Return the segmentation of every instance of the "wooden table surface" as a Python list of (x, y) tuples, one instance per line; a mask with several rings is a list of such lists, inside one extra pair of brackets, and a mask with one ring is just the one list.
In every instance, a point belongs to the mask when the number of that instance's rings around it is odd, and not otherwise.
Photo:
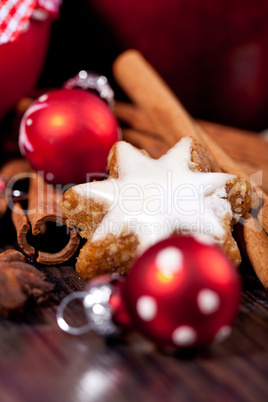
[[(85, 402), (103, 401), (107, 402), (134, 401), (158, 402), (179, 401), (255, 401), (268, 401), (268, 294), (261, 286), (245, 258), (240, 269), (243, 280), (243, 290), (240, 310), (231, 335), (227, 340), (203, 351), (182, 353), (175, 356), (163, 353), (137, 333), (132, 333), (123, 339), (110, 342), (93, 332), (80, 336), (72, 336), (61, 331), (56, 322), (56, 310), (61, 299), (72, 291), (84, 289), (84, 283), (74, 272), (74, 261), (59, 267), (39, 267), (47, 273), (48, 280), (56, 285), (47, 301), (41, 304), (29, 306), (23, 315), (10, 319), (0, 318), (0, 402)], [(68, 310), (77, 325), (82, 323), (84, 319), (81, 305), (72, 305)], [(253, 142), (257, 142), (262, 150), (264, 160), (267, 144), (253, 137)], [(259, 162), (261, 155), (255, 165), (249, 163), (250, 157), (245, 163), (253, 170), (262, 168)], [(8, 224), (8, 216), (0, 222), (1, 227)], [(6, 240), (10, 246), (14, 239), (12, 233)], [(263, 166), (263, 175), (267, 181), (268, 169)], [(224, 144), (230, 148), (230, 140)], [(231, 147), (233, 154), (239, 151)], [(250, 147), (249, 154), (254, 151)]]

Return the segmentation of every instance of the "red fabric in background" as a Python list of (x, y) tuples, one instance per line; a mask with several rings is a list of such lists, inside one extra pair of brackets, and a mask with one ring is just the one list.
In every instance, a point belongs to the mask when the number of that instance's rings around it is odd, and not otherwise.
[(154, 65), (192, 112), (200, 117), (209, 118), (235, 125), (249, 127), (268, 124), (267, 116), (268, 102), (268, 0), (126, 0), (91, 0), (98, 12), (109, 24), (116, 38), (123, 48), (138, 48), (150, 62)]
[[(58, 15), (61, 0), (6, 0), (0, 1), (0, 121), (14, 107), (21, 97), (29, 95), (32, 91), (42, 71), (48, 45), (51, 25), (51, 19)], [(45, 11), (34, 17), (35, 8), (41, 8)]]
[(27, 23), (30, 19), (32, 15), (34, 10), (39, 7), (52, 15), (57, 16), (59, 12), (59, 7), (63, 0), (2, 0), (0, 3), (0, 44), (11, 42), (17, 39), (26, 27)]
[(38, 0), (4, 0), (1, 2), (0, 13), (0, 44), (15, 40), (24, 28), (26, 23), (30, 18), (34, 9), (35, 9)]
[(35, 85), (42, 70), (48, 46), (51, 24), (51, 20), (47, 19), (45, 22), (32, 21), (28, 30), (20, 35), (16, 41), (7, 43), (0, 46), (0, 120), (12, 109), (21, 97), (29, 95)]

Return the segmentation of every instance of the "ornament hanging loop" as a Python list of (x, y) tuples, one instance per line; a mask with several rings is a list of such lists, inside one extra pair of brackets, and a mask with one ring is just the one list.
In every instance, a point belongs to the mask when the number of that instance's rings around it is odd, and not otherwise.
[[(105, 276), (90, 282), (91, 283), (85, 291), (79, 291), (70, 294), (63, 299), (60, 304), (57, 311), (57, 323), (62, 330), (73, 335), (80, 335), (92, 330), (103, 336), (110, 336), (118, 333), (118, 329), (112, 318), (112, 310), (109, 302), (114, 286), (111, 282), (111, 277)], [(82, 299), (83, 307), (88, 323), (80, 327), (71, 327), (64, 318), (64, 314), (68, 304), (77, 299)]]
[(83, 70), (82, 70), (74, 77), (69, 79), (63, 86), (66, 89), (80, 88), (84, 90), (92, 90), (96, 91), (103, 100), (107, 102), (108, 105), (112, 108), (114, 104), (114, 92), (109, 84), (108, 80), (105, 76)]
[(68, 305), (68, 304), (77, 299), (82, 299), (84, 300), (88, 292), (84, 291), (80, 291), (82, 292), (75, 292), (65, 297), (61, 302), (57, 310), (57, 317), (56, 315), (57, 322), (60, 328), (64, 331), (70, 334), (75, 335), (80, 335), (85, 333), (91, 330), (91, 323), (89, 322), (86, 324), (82, 326), (78, 327), (74, 327), (70, 326), (64, 318), (64, 313)]

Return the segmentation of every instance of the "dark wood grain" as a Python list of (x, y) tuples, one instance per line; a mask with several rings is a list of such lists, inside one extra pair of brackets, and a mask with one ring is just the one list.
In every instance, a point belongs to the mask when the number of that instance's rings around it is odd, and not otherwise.
[[(201, 352), (173, 355), (157, 350), (155, 346), (135, 332), (114, 342), (108, 342), (94, 332), (77, 337), (63, 333), (56, 324), (56, 309), (61, 299), (73, 290), (80, 290), (84, 288), (84, 283), (76, 274), (72, 266), (46, 267), (49, 280), (55, 284), (55, 289), (43, 306), (29, 306), (22, 316), (7, 320), (0, 319), (0, 401), (36, 401), (40, 402), (55, 401), (75, 402), (84, 401), (160, 401), (265, 401), (268, 396), (267, 380), (268, 376), (268, 301), (267, 294), (261, 287), (250, 268), (246, 267), (244, 275), (244, 288), (240, 310), (231, 336), (224, 342)], [(74, 318), (75, 325), (81, 325), (84, 320), (81, 306), (75, 305), (69, 308), (69, 315)]]

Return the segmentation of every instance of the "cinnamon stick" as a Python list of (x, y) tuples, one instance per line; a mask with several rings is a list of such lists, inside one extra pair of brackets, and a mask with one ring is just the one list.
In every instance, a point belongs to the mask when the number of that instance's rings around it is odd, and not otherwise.
[[(31, 168), (29, 164), (26, 160), (19, 158), (17, 159), (13, 159), (9, 161), (2, 166), (0, 170), (0, 177), (4, 182), (6, 184), (15, 176), (24, 173), (30, 172)], [(5, 214), (8, 208), (5, 191), (1, 191), (0, 194), (0, 218)]]
[(128, 129), (124, 129), (122, 130), (123, 134), (123, 139), (128, 142), (130, 142), (130, 143), (138, 148), (146, 150), (149, 153), (151, 157), (156, 159), (160, 157), (168, 151), (169, 147), (166, 143), (160, 141), (156, 138), (151, 136), (146, 136), (143, 132), (130, 128)]
[(160, 134), (163, 136), (171, 147), (178, 141), (178, 137), (177, 133), (179, 132), (181, 136), (190, 136), (197, 137), (195, 130), (188, 113), (184, 113), (182, 106), (178, 107), (178, 100), (164, 81), (138, 51), (134, 50), (130, 50), (121, 54), (115, 61), (113, 65), (113, 71), (115, 78), (119, 84), (134, 103), (145, 111)]
[(246, 245), (246, 250), (255, 272), (260, 281), (267, 291), (268, 289), (268, 271), (267, 267), (268, 249), (267, 235), (266, 235), (257, 219), (249, 215), (246, 220), (245, 224), (243, 226), (244, 237)]
[(1, 192), (0, 195), (0, 218), (2, 218), (6, 212), (7, 210), (7, 204), (5, 198), (4, 192)]
[(150, 134), (155, 137), (157, 137), (164, 142), (167, 142), (161, 136), (157, 135), (155, 126), (148, 116), (143, 110), (132, 104), (128, 103), (120, 102), (116, 101), (114, 105), (113, 111), (117, 118), (123, 121), (136, 130)]
[[(247, 173), (228, 156), (218, 144), (207, 135), (193, 120), (189, 114), (164, 81), (142, 56), (140, 53), (134, 50), (129, 50), (120, 55), (115, 61), (113, 66), (113, 70), (115, 78), (119, 84), (125, 91), (129, 98), (135, 103), (138, 108), (143, 110), (148, 115), (150, 120), (157, 129), (157, 131), (166, 141), (171, 147), (184, 136), (192, 136), (202, 142), (209, 150), (212, 163), (212, 170), (217, 171), (222, 170), (227, 173), (235, 174), (249, 181)], [(252, 264), (256, 272), (263, 270), (267, 271), (266, 263), (267, 257), (266, 253), (268, 245), (268, 239), (260, 224), (261, 232), (255, 232), (256, 226), (250, 230), (246, 230), (247, 236), (245, 236), (246, 240), (247, 249), (250, 250), (249, 256)], [(268, 198), (258, 186), (255, 186), (257, 193), (263, 199), (263, 204), (259, 217), (264, 228), (268, 233), (267, 216), (267, 208)], [(259, 258), (254, 258), (255, 255), (259, 255)], [(262, 241), (259, 241), (260, 233)]]
[(65, 222), (60, 211), (60, 202), (62, 194), (58, 189), (49, 184), (45, 183), (42, 177), (34, 172), (34, 176), (30, 181), (30, 185), (28, 197), (28, 207), (26, 212), (19, 203), (16, 203), (12, 211), (12, 219), (17, 231), (17, 236), (18, 244), (27, 255), (31, 258), (36, 258), (36, 261), (40, 263), (49, 265), (60, 264), (69, 259), (75, 252), (80, 242), (80, 238), (75, 228), (70, 228), (70, 235), (69, 240), (65, 247), (59, 251), (54, 253), (38, 250), (31, 244), (29, 242), (29, 234), (36, 236), (46, 230), (46, 224), (49, 222), (54, 222), (60, 226), (64, 225)]
[(197, 122), (209, 136), (215, 140), (236, 163), (246, 171), (249, 176), (254, 175), (259, 172), (261, 181), (257, 183), (263, 188), (266, 193), (268, 193), (268, 175), (265, 174), (261, 176), (260, 170), (268, 171), (268, 144), (257, 132), (251, 132), (206, 121), (198, 120)]

